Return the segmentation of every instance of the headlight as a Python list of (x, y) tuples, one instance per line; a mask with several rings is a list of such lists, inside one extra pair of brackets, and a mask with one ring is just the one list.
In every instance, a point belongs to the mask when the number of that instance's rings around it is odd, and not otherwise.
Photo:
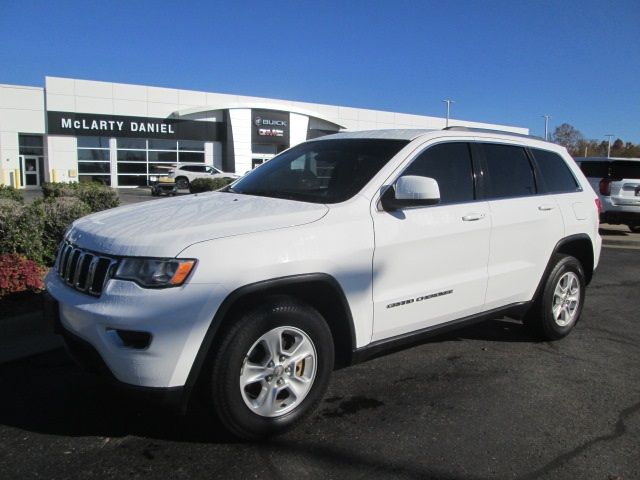
[(182, 285), (192, 270), (196, 262), (195, 260), (171, 259), (155, 259), (133, 258), (125, 258), (120, 263), (114, 277), (120, 279), (133, 281), (144, 287), (154, 288), (171, 287)]
[(151, 182), (156, 182), (158, 181), (158, 177), (156, 176), (150, 176), (149, 179)]

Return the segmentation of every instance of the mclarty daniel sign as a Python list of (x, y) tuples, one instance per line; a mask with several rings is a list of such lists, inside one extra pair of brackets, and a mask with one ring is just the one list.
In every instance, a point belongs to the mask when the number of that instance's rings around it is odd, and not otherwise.
[(49, 111), (47, 115), (47, 130), (49, 134), (85, 136), (131, 137), (146, 138), (157, 138), (212, 141), (223, 140), (226, 131), (222, 122), (193, 121), (176, 119), (105, 115)]

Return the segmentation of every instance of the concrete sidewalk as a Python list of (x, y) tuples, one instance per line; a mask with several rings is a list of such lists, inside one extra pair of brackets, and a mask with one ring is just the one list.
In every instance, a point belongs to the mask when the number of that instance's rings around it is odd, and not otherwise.
[(45, 319), (41, 311), (0, 319), (0, 363), (10, 362), (49, 351), (63, 346), (62, 338), (52, 332), (51, 328)]

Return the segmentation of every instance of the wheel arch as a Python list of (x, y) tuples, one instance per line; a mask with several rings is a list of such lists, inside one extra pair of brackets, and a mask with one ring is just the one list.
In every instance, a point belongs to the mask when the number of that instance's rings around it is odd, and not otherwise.
[(318, 310), (328, 323), (334, 340), (336, 369), (351, 364), (355, 341), (355, 330), (350, 308), (343, 290), (335, 278), (325, 273), (312, 273), (271, 279), (240, 287), (229, 294), (218, 309), (201, 344), (186, 382), (187, 388), (191, 389), (196, 386), (213, 348), (229, 324), (243, 312), (260, 303), (264, 298), (275, 295), (287, 295), (301, 300)]
[(581, 263), (585, 276), (585, 280), (587, 285), (589, 284), (592, 278), (594, 269), (594, 258), (593, 245), (589, 236), (585, 234), (576, 234), (562, 239), (556, 246), (553, 253), (557, 255), (557, 253), (570, 255), (576, 258)]
[(573, 256), (581, 263), (585, 276), (585, 281), (588, 286), (592, 278), (594, 267), (594, 261), (593, 244), (590, 238), (587, 234), (575, 234), (564, 238), (559, 241), (554, 248), (550, 256), (546, 267), (537, 287), (531, 302), (535, 302), (544, 287), (546, 279), (554, 266), (553, 259), (556, 254), (564, 254)]

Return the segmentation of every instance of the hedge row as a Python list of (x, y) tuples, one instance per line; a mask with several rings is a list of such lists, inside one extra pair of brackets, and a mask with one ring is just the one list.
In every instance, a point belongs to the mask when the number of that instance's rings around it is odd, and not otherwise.
[(95, 212), (119, 206), (119, 199), (116, 191), (113, 189), (100, 183), (94, 182), (70, 183), (57, 183), (45, 182), (42, 186), (42, 191), (45, 199), (61, 197), (75, 197), (87, 204), (92, 212)]
[(236, 179), (225, 177), (221, 178), (197, 178), (190, 182), (189, 187), (190, 193), (198, 193), (218, 190), (233, 182)]
[[(20, 192), (10, 187), (0, 188), (0, 254), (5, 260), (5, 265), (0, 272), (0, 279), (4, 282), (0, 292), (0, 297), (8, 293), (22, 291), (23, 287), (27, 289), (38, 289), (37, 284), (32, 281), (32, 277), (45, 270), (34, 270), (33, 262), (40, 267), (53, 266), (57, 248), (62, 239), (67, 228), (77, 219), (91, 213), (117, 206), (119, 201), (116, 191), (101, 184), (83, 183), (79, 184), (45, 183), (42, 188), (45, 199), (38, 200), (29, 205), (25, 205)], [(15, 262), (15, 268), (10, 266), (11, 262)]]

